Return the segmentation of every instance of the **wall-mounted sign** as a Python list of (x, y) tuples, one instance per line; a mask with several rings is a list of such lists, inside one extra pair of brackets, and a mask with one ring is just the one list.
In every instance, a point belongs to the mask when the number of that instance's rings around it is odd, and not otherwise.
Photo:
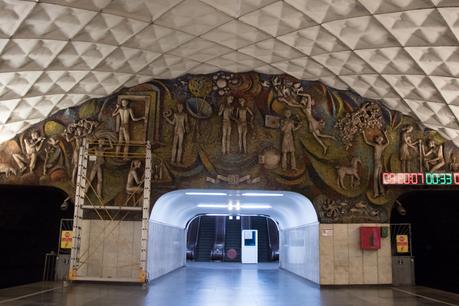
[(459, 172), (451, 173), (392, 173), (384, 172), (382, 179), (384, 185), (432, 185), (455, 186), (459, 186)]
[(60, 245), (61, 249), (71, 249), (72, 247), (73, 231), (65, 230), (64, 229), (61, 233), (61, 240)]
[(407, 253), (409, 252), (408, 235), (396, 235), (396, 245), (397, 253)]

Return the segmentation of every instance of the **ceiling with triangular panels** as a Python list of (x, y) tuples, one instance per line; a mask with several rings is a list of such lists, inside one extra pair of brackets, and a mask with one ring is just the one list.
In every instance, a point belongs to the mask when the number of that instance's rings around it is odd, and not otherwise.
[(300, 79), (319, 80), (338, 89), (352, 89), (364, 97), (382, 99), (388, 107), (419, 118), (426, 126), (437, 130), (459, 145), (459, 0), (162, 0), (44, 0), (34, 1), (0, 0), (0, 141), (11, 138), (31, 125), (62, 109), (77, 105), (90, 98), (108, 95), (124, 86), (131, 86), (156, 78), (173, 78), (188, 73), (209, 73), (221, 70), (240, 72), (253, 70), (264, 73), (287, 73)]

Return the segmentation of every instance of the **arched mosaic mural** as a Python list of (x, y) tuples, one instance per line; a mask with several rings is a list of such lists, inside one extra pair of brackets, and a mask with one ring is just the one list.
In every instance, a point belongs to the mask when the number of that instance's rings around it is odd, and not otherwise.
[(407, 189), (383, 186), (382, 172), (459, 172), (459, 149), (435, 131), (422, 126), (417, 120), (386, 108), (379, 101), (365, 99), (353, 92), (337, 90), (315, 81), (301, 81), (287, 75), (267, 75), (253, 72), (241, 73), (218, 72), (208, 75), (187, 75), (171, 80), (155, 80), (129, 88), (125, 88), (108, 97), (90, 100), (77, 107), (60, 111), (11, 140), (0, 145), (0, 179), (3, 184), (39, 184), (56, 186), (70, 194), (74, 194), (79, 149), (85, 137), (94, 143), (93, 151), (102, 155), (89, 162), (88, 179), (94, 187), (86, 191), (104, 205), (122, 205), (127, 193), (142, 185), (142, 161), (131, 159), (137, 149), (131, 145), (150, 141), (153, 149), (152, 174), (152, 186), (153, 198), (172, 190), (182, 188), (219, 188), (289, 190), (301, 193), (313, 201), (322, 223), (388, 222), (393, 202)]

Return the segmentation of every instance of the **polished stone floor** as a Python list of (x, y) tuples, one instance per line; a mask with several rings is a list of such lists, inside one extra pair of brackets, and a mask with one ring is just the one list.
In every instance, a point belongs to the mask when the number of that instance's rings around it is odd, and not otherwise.
[(369, 286), (368, 287), (321, 288), (290, 273), (277, 269), (277, 265), (268, 264), (250, 265), (212, 263), (192, 263), (153, 282), (145, 289), (135, 285), (103, 284), (76, 283), (64, 288), (58, 283), (40, 283), (13, 288), (0, 290), (0, 305), (23, 306), (57, 306), (61, 305), (76, 306), (128, 306), (141, 305), (164, 306), (224, 306), (228, 305), (259, 306), (390, 306), (414, 306), (459, 305), (459, 295), (451, 294), (422, 287), (398, 288)]

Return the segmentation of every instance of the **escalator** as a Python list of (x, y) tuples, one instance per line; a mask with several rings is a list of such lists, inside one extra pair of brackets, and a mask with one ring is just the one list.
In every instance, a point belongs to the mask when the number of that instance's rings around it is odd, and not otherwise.
[(270, 253), (271, 251), (269, 261), (278, 261), (279, 259), (279, 232), (275, 222), (271, 219), (268, 218), (267, 221), (268, 238)]
[(217, 216), (219, 217), (215, 217), (215, 228), (214, 243), (211, 252), (211, 260), (214, 261), (224, 261), (225, 249), (226, 226), (226, 217), (224, 216)]
[(237, 220), (233, 219), (234, 220), (228, 220), (226, 224), (225, 247), (225, 254), (224, 261), (231, 262), (241, 262), (241, 220)]
[(198, 238), (197, 247), (196, 246), (195, 259), (197, 261), (211, 261), (211, 256), (212, 249), (214, 246), (215, 238), (216, 222), (216, 218), (211, 216), (201, 216), (200, 219)]
[(251, 218), (251, 229), (258, 230), (258, 262), (269, 262), (271, 255), (271, 250), (269, 246), (268, 235), (268, 230), (267, 217), (262, 217), (256, 216)]
[(212, 261), (241, 262), (241, 243), (242, 229), (253, 229), (258, 230), (258, 262), (269, 262), (278, 260), (279, 252), (279, 236), (277, 228), (275, 224), (271, 219), (260, 216), (242, 216), (240, 220), (234, 219), (231, 220), (226, 217), (206, 216), (202, 216), (192, 221), (188, 227), (187, 240), (187, 259), (199, 261)]
[(186, 256), (187, 260), (191, 260), (195, 259), (197, 247), (200, 222), (200, 217), (198, 217), (195, 219), (189, 224), (187, 237), (187, 247)]

